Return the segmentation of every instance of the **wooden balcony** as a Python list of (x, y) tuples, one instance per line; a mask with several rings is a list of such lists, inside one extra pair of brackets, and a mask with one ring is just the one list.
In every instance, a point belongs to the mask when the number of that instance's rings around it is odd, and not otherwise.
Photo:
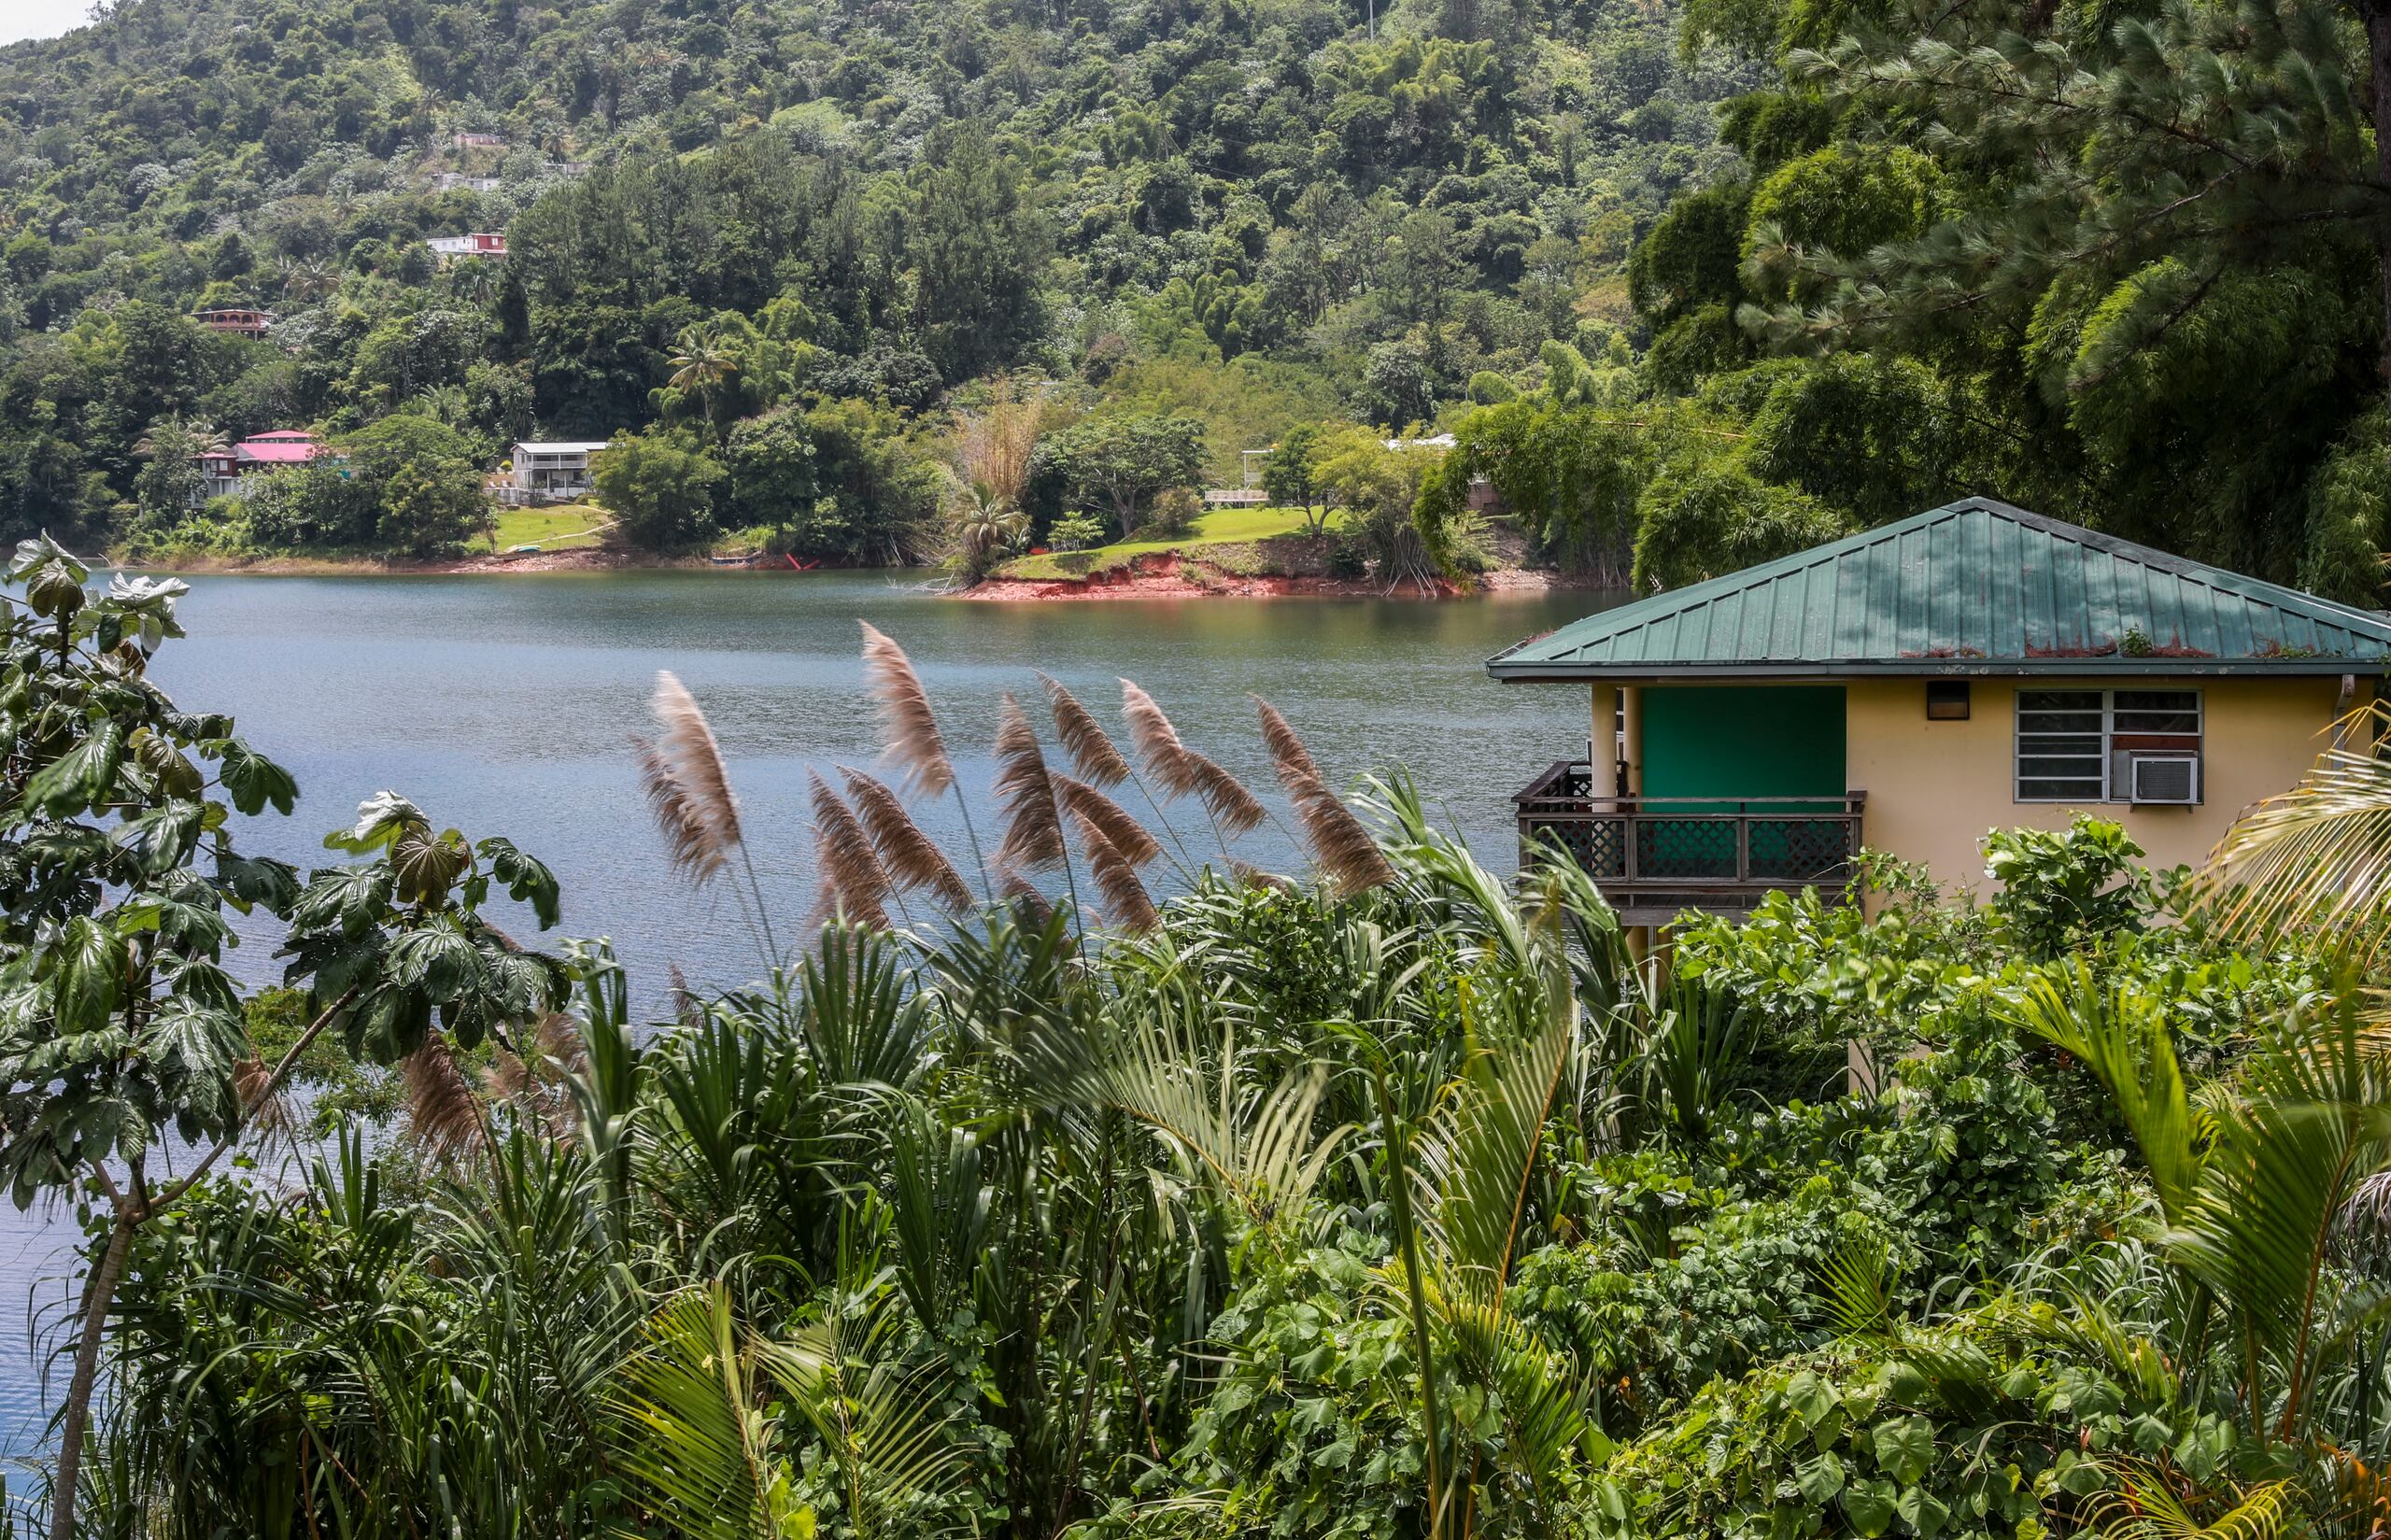
[(1515, 797), (1523, 860), (1537, 846), (1558, 847), (1578, 861), (1628, 925), (1662, 925), (1687, 909), (1735, 916), (1747, 912), (1768, 892), (1815, 887), (1830, 897), (1840, 897), (1853, 872), (1861, 843), (1862, 791), (1837, 798), (1616, 798), (1593, 795), (1590, 765), (1560, 760)]

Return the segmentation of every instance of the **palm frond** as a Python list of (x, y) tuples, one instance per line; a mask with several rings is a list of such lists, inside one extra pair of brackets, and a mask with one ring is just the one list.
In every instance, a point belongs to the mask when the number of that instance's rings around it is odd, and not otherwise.
[(1152, 1130), (1190, 1162), (1196, 1174), (1258, 1219), (1300, 1209), (1351, 1125), (1315, 1134), (1328, 1082), (1328, 1066), (1320, 1062), (1294, 1067), (1266, 1090), (1253, 1079), (1236, 1038), (1183, 973), (1171, 969), (1090, 1029), (1066, 1021), (1042, 1024), (1027, 1046), (1038, 1075), (1057, 1095), (1112, 1108)]
[(2391, 731), (2391, 704), (2376, 702), (2346, 714), (2335, 727), (2335, 746), (2321, 756), (2297, 787), (2248, 808), (2228, 830), (2195, 880), (2195, 900), (2218, 925), (2260, 946), (2293, 939), (2371, 966), (2391, 936), (2391, 762), (2382, 745)]
[(1475, 1054), (1457, 1091), (1419, 1149), (1431, 1253), (1448, 1291), (1500, 1301), (1526, 1213), (1530, 1180), (1546, 1123), (1560, 1093), (1577, 1027), (1577, 1005), (1555, 964), (1541, 973), (1541, 1020), (1517, 1024), (1506, 1038)]
[(866, 827), (892, 883), (900, 891), (926, 889), (952, 912), (966, 913), (976, 906), (969, 891), (953, 863), (910, 815), (894, 791), (877, 779), (862, 771), (842, 768), (853, 806)]
[(1429, 1302), (1450, 1335), (1459, 1363), (1468, 1376), (1494, 1390), (1505, 1435), (1499, 1446), (1500, 1455), (1534, 1493), (1537, 1506), (1558, 1520), (1581, 1473), (1607, 1457), (1609, 1443), (1590, 1416), (1596, 1388), (1576, 1364), (1548, 1349), (1508, 1309), (1484, 1299), (1432, 1291)]
[(1047, 692), (1058, 738), (1080, 776), (1096, 787), (1110, 788), (1127, 779), (1131, 768), (1094, 715), (1058, 681), (1041, 672), (1038, 674)]
[(2158, 1001), (2126, 982), (2104, 991), (2084, 960), (2044, 970), (2026, 986), (2011, 1014), (2015, 1024), (2078, 1059), (2101, 1081), (2148, 1164), (2163, 1214), (2178, 1225), (2189, 1218), (2204, 1162), (2181, 1067)]
[(802, 1507), (793, 1496), (790, 1468), (778, 1453), (772, 1420), (765, 1416), (754, 1356), (743, 1344), (725, 1288), (718, 1282), (668, 1297), (649, 1322), (643, 1349), (625, 1365), (616, 1403), (615, 1462), (642, 1509), (692, 1540), (782, 1540), (792, 1533)]
[(2167, 1474), (2141, 1461), (2123, 1462), (2115, 1494), (2099, 1506), (2101, 1528), (2122, 1540), (2276, 1540), (2298, 1517), (2296, 1486), (2289, 1478), (2280, 1478), (2233, 1490), (2233, 1502), (2214, 1517), (2204, 1519), (2196, 1516)]
[(943, 794), (955, 782), (954, 770), (926, 691), (902, 647), (868, 623), (860, 622), (868, 687), (879, 714), (884, 756), (904, 770), (907, 787), (933, 796)]
[(1819, 1284), (1825, 1308), (1839, 1335), (1846, 1337), (1877, 1337), (1889, 1330), (1893, 1322), (1885, 1249), (1847, 1239), (1829, 1256), (1820, 1270)]
[(922, 1520), (920, 1499), (938, 1493), (946, 1478), (962, 1465), (962, 1451), (944, 1434), (948, 1421), (946, 1368), (938, 1359), (906, 1371), (896, 1363), (895, 1317), (891, 1312), (842, 1310), (803, 1329), (790, 1343), (768, 1345), (760, 1350), (761, 1363), (827, 1446), (846, 1491), (849, 1520), (860, 1536), (937, 1533)]

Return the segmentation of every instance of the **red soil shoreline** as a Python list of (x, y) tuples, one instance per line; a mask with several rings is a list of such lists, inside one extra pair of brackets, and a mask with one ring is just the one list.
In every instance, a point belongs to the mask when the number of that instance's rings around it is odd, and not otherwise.
[[(1125, 566), (1079, 578), (1047, 579), (988, 578), (955, 596), (982, 602), (1145, 600), (1167, 599), (1347, 597), (1431, 599), (1454, 598), (1471, 590), (1442, 580), (1425, 585), (1408, 580), (1389, 589), (1372, 581), (1306, 574), (1238, 574), (1170, 552), (1137, 556)], [(1478, 592), (1535, 592), (1577, 586), (1559, 573), (1532, 569), (1504, 568), (1480, 575), (1474, 589)]]

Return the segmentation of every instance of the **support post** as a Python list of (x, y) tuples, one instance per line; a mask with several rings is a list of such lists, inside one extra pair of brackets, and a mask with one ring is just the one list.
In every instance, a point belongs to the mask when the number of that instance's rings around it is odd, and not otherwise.
[(1618, 795), (1625, 798), (1642, 794), (1641, 686), (1622, 685), (1623, 721), (1621, 760), (1627, 770), (1626, 782), (1618, 788)]
[(1619, 719), (1620, 686), (1598, 681), (1592, 687), (1592, 708), (1590, 740), (1590, 794), (1595, 797), (1617, 797), (1625, 793), (1620, 778), (1623, 751)]

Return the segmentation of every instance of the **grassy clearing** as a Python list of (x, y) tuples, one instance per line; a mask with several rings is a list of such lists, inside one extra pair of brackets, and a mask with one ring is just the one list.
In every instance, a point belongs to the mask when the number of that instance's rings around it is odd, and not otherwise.
[[(1031, 580), (1055, 580), (1116, 567), (1138, 556), (1175, 551), (1189, 553), (1207, 545), (1249, 544), (1303, 532), (1308, 522), (1303, 511), (1282, 507), (1224, 509), (1200, 516), (1192, 533), (1185, 537), (1120, 542), (1085, 551), (1022, 557), (1005, 564), (997, 571), (1000, 577)], [(1340, 516), (1330, 513), (1327, 526), (1334, 530)]]
[(520, 544), (537, 544), (545, 550), (573, 549), (601, 544), (601, 533), (611, 522), (610, 516), (598, 509), (581, 504), (551, 507), (502, 509), (497, 516), (495, 550), (504, 551)]

